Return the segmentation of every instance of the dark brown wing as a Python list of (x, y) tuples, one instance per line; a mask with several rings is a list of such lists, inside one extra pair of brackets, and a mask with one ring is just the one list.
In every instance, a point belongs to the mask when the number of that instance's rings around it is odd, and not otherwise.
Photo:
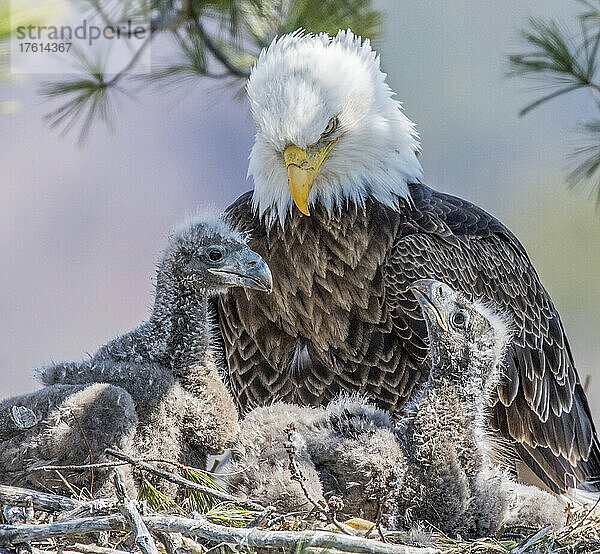
[[(268, 231), (252, 212), (250, 192), (228, 209), (229, 216), (239, 227), (253, 234), (251, 244), (271, 265), (276, 290), (269, 298), (238, 290), (219, 300), (219, 319), (227, 351), (231, 384), (242, 407), (263, 404), (279, 399), (310, 404), (322, 404), (340, 390), (358, 391), (388, 410), (399, 411), (414, 387), (427, 373), (426, 328), (415, 299), (406, 289), (415, 279), (436, 278), (473, 297), (488, 299), (514, 318), (515, 336), (509, 354), (506, 381), (500, 388), (491, 423), (505, 437), (515, 439), (520, 456), (553, 490), (592, 480), (600, 474), (600, 454), (589, 410), (558, 314), (518, 240), (495, 218), (468, 202), (415, 185), (410, 188), (415, 207), (395, 212), (375, 202), (368, 202), (363, 212), (350, 205), (342, 215), (319, 219), (317, 209), (309, 219), (292, 213), (283, 229)], [(306, 356), (296, 356), (297, 364), (289, 364), (290, 357), (306, 346)], [(591, 490), (600, 484), (587, 483)]]
[(325, 404), (340, 391), (350, 391), (365, 395), (392, 412), (399, 410), (408, 398), (415, 384), (423, 379), (424, 375), (414, 361), (426, 359), (427, 347), (405, 341), (400, 333), (395, 332), (385, 300), (383, 265), (401, 220), (400, 214), (371, 201), (364, 209), (350, 205), (344, 212), (331, 215), (322, 207), (316, 207), (309, 219), (298, 212), (290, 214), (283, 229), (278, 224), (267, 226), (252, 214), (249, 195), (245, 195), (229, 208), (228, 215), (236, 225), (252, 233), (249, 243), (269, 264), (273, 275), (273, 293), (268, 295), (235, 289), (219, 300), (219, 320), (225, 343), (232, 391), (242, 409), (278, 399), (313, 405)]
[(414, 280), (427, 277), (438, 279), (470, 296), (488, 300), (514, 319), (514, 338), (509, 350), (505, 381), (499, 388), (499, 400), (495, 405), (492, 424), (506, 437), (518, 441), (518, 451), (529, 466), (555, 491), (586, 482), (587, 488), (597, 488), (593, 481), (600, 473), (600, 458), (597, 439), (589, 407), (580, 383), (559, 315), (520, 243), (501, 223), (481, 209), (461, 199), (435, 192), (421, 185), (414, 185), (411, 191), (416, 208), (402, 227), (390, 254), (385, 270), (389, 303), (394, 308), (399, 332), (406, 334), (406, 327), (415, 331), (409, 341), (420, 342), (425, 338), (422, 325), (415, 318), (416, 304), (406, 287)]

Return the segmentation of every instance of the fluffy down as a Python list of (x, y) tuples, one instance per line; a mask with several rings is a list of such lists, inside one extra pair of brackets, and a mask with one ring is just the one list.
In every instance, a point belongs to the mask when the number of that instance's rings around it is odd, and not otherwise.
[[(207, 454), (220, 453), (233, 442), (238, 429), (237, 412), (230, 395), (221, 379), (221, 362), (215, 350), (210, 299), (236, 285), (269, 291), (271, 280), (270, 272), (264, 261), (246, 245), (244, 237), (212, 213), (206, 213), (186, 222), (173, 233), (159, 263), (154, 305), (151, 318), (136, 329), (113, 340), (101, 348), (88, 360), (77, 363), (60, 363), (37, 370), (40, 379), (47, 388), (18, 401), (35, 410), (62, 413), (60, 391), (79, 390), (92, 383), (107, 383), (108, 391), (119, 391), (133, 409), (133, 415), (123, 420), (128, 423), (126, 433), (122, 425), (114, 425), (116, 414), (123, 415), (112, 397), (97, 401), (93, 413), (98, 435), (92, 443), (92, 456), (96, 461), (106, 447), (116, 444), (136, 456), (171, 459), (190, 466), (205, 468)], [(45, 423), (47, 436), (65, 433), (82, 435), (77, 425), (49, 416)], [(56, 441), (52, 458), (67, 463), (80, 463), (86, 458), (78, 455), (67, 442)], [(35, 456), (26, 455), (20, 458), (23, 471), (12, 479), (18, 482), (34, 462)], [(87, 410), (87, 396), (78, 407), (79, 395), (69, 397), (74, 410)], [(14, 448), (27, 450), (26, 445), (31, 436), (14, 439)], [(93, 434), (91, 426), (86, 432)]]
[(438, 281), (422, 280), (411, 286), (425, 316), (430, 342), (431, 371), (427, 380), (417, 391), (399, 425), (393, 427), (387, 414), (357, 397), (343, 396), (323, 408), (300, 407), (283, 403), (254, 409), (242, 423), (240, 437), (234, 448), (229, 469), (233, 484), (249, 496), (271, 503), (282, 509), (297, 510), (308, 504), (299, 484), (292, 480), (286, 448), (286, 427), (292, 422), (296, 430), (292, 440), (305, 485), (311, 497), (322, 503), (333, 495), (342, 497), (344, 504), (343, 515), (375, 519), (380, 509), (388, 518), (388, 524), (401, 530), (440, 530), (448, 534), (471, 538), (494, 535), (505, 525), (541, 526), (551, 522), (556, 527), (563, 525), (565, 504), (562, 499), (535, 487), (520, 484), (503, 468), (491, 462), (492, 436), (487, 421), (488, 409), (504, 365), (510, 334), (507, 319), (488, 306), (468, 299)]
[(423, 311), (430, 341), (431, 373), (408, 407), (408, 412), (398, 430), (402, 437), (407, 463), (400, 483), (396, 509), (396, 526), (409, 528), (413, 525), (429, 525), (448, 534), (475, 537), (494, 535), (504, 525), (516, 524), (536, 526), (551, 523), (558, 527), (564, 522), (564, 501), (537, 488), (516, 483), (503, 468), (493, 464), (490, 458), (491, 444), (487, 420), (487, 411), (506, 358), (506, 346), (510, 338), (506, 319), (484, 304), (469, 300), (446, 285), (434, 280), (420, 280), (411, 287)]
[(397, 479), (396, 469), (404, 464), (401, 444), (395, 439), (388, 415), (356, 397), (344, 396), (332, 402), (325, 408), (301, 407), (280, 402), (270, 406), (257, 408), (248, 414), (241, 424), (240, 436), (233, 449), (231, 461), (226, 469), (233, 487), (252, 497), (289, 511), (311, 508), (299, 484), (292, 480), (286, 443), (288, 439), (286, 428), (293, 423), (296, 430), (292, 437), (296, 459), (304, 478), (304, 485), (314, 500), (324, 502), (332, 496), (341, 497), (344, 502), (343, 515), (374, 519), (380, 502), (384, 500), (393, 482)]
[[(59, 492), (64, 492), (64, 485), (55, 472), (35, 471), (36, 467), (48, 465), (82, 464), (105, 461), (103, 450), (111, 444), (126, 450), (131, 443), (138, 423), (138, 419), (132, 398), (124, 389), (110, 384), (97, 383), (89, 385), (58, 385), (47, 387), (34, 393), (8, 399), (0, 403), (0, 409), (12, 405), (24, 405), (37, 415), (38, 425), (25, 433), (2, 443), (0, 447), (0, 483), (26, 486)], [(63, 471), (63, 476), (76, 487), (89, 489), (91, 485), (91, 472)], [(101, 488), (107, 481), (108, 472), (96, 471), (94, 475), (95, 490)]]

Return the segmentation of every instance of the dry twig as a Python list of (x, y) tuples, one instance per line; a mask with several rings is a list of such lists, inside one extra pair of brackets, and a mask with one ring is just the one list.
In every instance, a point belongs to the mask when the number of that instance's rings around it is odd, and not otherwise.
[[(148, 529), (154, 532), (178, 533), (191, 537), (199, 537), (212, 543), (244, 547), (266, 548), (288, 553), (296, 552), (298, 548), (323, 548), (353, 553), (382, 554), (440, 554), (438, 549), (413, 547), (386, 543), (360, 537), (322, 531), (270, 531), (253, 528), (238, 528), (221, 526), (210, 522), (205, 518), (194, 519), (165, 515), (142, 517)], [(74, 536), (99, 531), (118, 530), (123, 531), (128, 527), (126, 519), (121, 515), (84, 518), (65, 522), (37, 525), (0, 525), (0, 546), (6, 546), (17, 543), (59, 536)]]
[(6, 485), (0, 485), (0, 504), (20, 506), (28, 506), (29, 498), (32, 500), (34, 509), (51, 512), (71, 511), (86, 505), (87, 504), (77, 500), (62, 496), (18, 487), (14, 487)]
[(70, 554), (74, 552), (84, 554), (124, 554), (124, 551), (119, 550), (100, 546), (91, 544), (82, 544), (76, 543), (62, 549), (60, 554)]
[(246, 508), (257, 511), (263, 511), (264, 507), (256, 502), (249, 500), (241, 499), (222, 491), (204, 486), (182, 477), (174, 473), (153, 466), (140, 460), (135, 459), (116, 449), (110, 448), (104, 452), (112, 456), (127, 462), (138, 469), (150, 472), (176, 484), (195, 490), (218, 499), (225, 502), (231, 502)]
[(334, 514), (322, 506), (311, 496), (304, 483), (305, 479), (297, 462), (296, 457), (296, 451), (293, 440), (294, 433), (296, 433), (296, 429), (294, 424), (291, 422), (285, 431), (289, 440), (285, 443), (285, 447), (289, 460), (289, 468), (292, 480), (297, 481), (304, 495), (316, 511), (320, 513), (333, 525), (344, 534), (351, 535), (351, 533), (339, 523)]
[(114, 470), (114, 481), (117, 494), (121, 503), (119, 509), (135, 533), (135, 542), (144, 554), (159, 554), (157, 547), (133, 501), (128, 496), (118, 470)]
[(73, 520), (37, 525), (33, 524), (25, 525), (0, 525), (0, 546), (7, 546), (29, 541), (53, 537), (62, 536), (66, 537), (84, 535), (88, 533), (102, 531), (118, 530), (125, 531), (128, 527), (123, 516), (115, 514), (108, 516), (101, 516), (73, 519)]
[[(74, 411), (71, 411), (71, 415), (76, 423), (78, 427), (85, 444), (88, 451), (89, 459), (89, 463), (93, 465), (94, 461), (93, 452), (83, 427), (80, 422)], [(93, 468), (90, 474), (90, 487), (89, 491), (91, 496), (93, 496), (94, 479), (95, 475)]]

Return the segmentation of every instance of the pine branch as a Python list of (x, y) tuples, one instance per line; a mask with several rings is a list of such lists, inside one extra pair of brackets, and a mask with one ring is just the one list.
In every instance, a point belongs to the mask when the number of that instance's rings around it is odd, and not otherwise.
[[(600, 173), (600, 119), (596, 119), (582, 124), (579, 129), (583, 136), (586, 137), (587, 143), (584, 140), (583, 144), (571, 152), (570, 157), (574, 162), (574, 167), (567, 176), (572, 188), (586, 185), (588, 183), (597, 181)], [(600, 208), (600, 184), (596, 184), (596, 204)]]
[(202, 514), (202, 516), (216, 524), (233, 527), (249, 527), (252, 522), (256, 519), (257, 512), (238, 508), (234, 504), (224, 503), (215, 506)]
[(179, 59), (172, 63), (165, 64), (160, 67), (155, 67), (148, 77), (150, 81), (159, 83), (164, 86), (173, 87), (182, 83), (196, 80), (201, 77), (206, 77), (214, 79), (223, 79), (231, 77), (230, 73), (226, 71), (222, 73), (213, 73), (208, 71), (208, 63), (206, 50), (204, 42), (194, 33), (187, 30), (182, 30), (178, 29), (173, 32), (173, 36), (179, 53)]
[(198, 17), (192, 16), (191, 20), (200, 38), (214, 57), (234, 76), (246, 79), (249, 77), (249, 71), (241, 69), (234, 65), (225, 54), (218, 48), (216, 44), (206, 32)]
[[(172, 32), (180, 59), (151, 71), (148, 79), (149, 83), (172, 84), (188, 83), (203, 77), (222, 80), (229, 78), (233, 84), (249, 78), (249, 69), (256, 59), (258, 52), (270, 42), (274, 36), (302, 28), (309, 32), (327, 32), (334, 35), (340, 28), (350, 28), (364, 37), (373, 37), (379, 32), (381, 17), (372, 7), (373, 0), (291, 0), (283, 2), (276, 0), (144, 0), (124, 2), (113, 0), (69, 0), (92, 10), (106, 24), (116, 22), (129, 15), (151, 10), (153, 15), (149, 36), (119, 73), (110, 79), (106, 79), (104, 69), (81, 53), (75, 53), (75, 58), (83, 72), (82, 77), (60, 83), (51, 83), (42, 88), (41, 94), (49, 100), (66, 98), (62, 105), (45, 116), (52, 126), (61, 126), (63, 135), (80, 124), (79, 142), (84, 142), (95, 120), (100, 119), (110, 126), (113, 109), (111, 98), (115, 91), (124, 91), (116, 85), (123, 83), (125, 77), (137, 63), (154, 36), (160, 32)], [(211, 71), (210, 60), (223, 67), (223, 71)]]
[[(41, 87), (40, 92), (43, 96), (49, 99), (68, 97), (67, 101), (51, 112), (45, 115), (45, 119), (54, 127), (63, 126), (62, 135), (66, 134), (77, 124), (82, 121), (79, 140), (82, 144), (91, 128), (91, 124), (97, 117), (110, 126), (112, 106), (108, 92), (109, 87), (105, 77), (105, 65), (102, 59), (89, 60), (80, 50), (74, 50), (75, 64), (83, 73), (87, 77), (79, 79), (74, 79), (56, 83), (46, 83)], [(111, 87), (117, 90), (117, 82), (112, 82)]]
[(508, 56), (511, 69), (510, 75), (532, 78), (545, 82), (550, 87), (562, 87), (527, 106), (521, 111), (521, 115), (553, 98), (578, 89), (588, 87), (600, 92), (600, 86), (595, 81), (597, 65), (597, 52), (600, 39), (600, 32), (597, 33), (592, 41), (586, 39), (585, 33), (580, 45), (575, 44), (566, 31), (553, 21), (547, 22), (532, 18), (530, 22), (531, 30), (524, 32), (523, 36), (533, 49), (531, 53)]
[[(580, 15), (580, 32), (578, 37), (572, 36), (554, 21), (545, 22), (535, 18), (530, 20), (529, 30), (523, 32), (523, 37), (532, 49), (529, 53), (509, 56), (511, 76), (521, 76), (538, 80), (552, 90), (526, 106), (520, 112), (521, 116), (554, 99), (577, 90), (586, 89), (590, 90), (595, 100), (596, 107), (600, 113), (600, 81), (598, 81), (598, 66), (600, 47), (600, 6), (595, 6), (590, 2), (584, 1), (585, 6), (592, 10)], [(571, 158), (577, 161), (567, 177), (572, 187), (587, 183), (598, 189), (597, 202), (600, 207), (600, 118), (580, 125), (579, 130), (586, 138), (586, 142), (571, 154)]]
[[(212, 495), (208, 495), (198, 490), (186, 487), (185, 492), (185, 498), (191, 506), (192, 511), (197, 511), (205, 513), (216, 507), (223, 501)], [(187, 479), (192, 482), (212, 490), (224, 491), (213, 477), (213, 476), (204, 471), (193, 468), (187, 467), (184, 470), (184, 474)]]
[(156, 34), (156, 30), (151, 28), (149, 35), (146, 39), (134, 54), (130, 60), (122, 70), (114, 76), (111, 80), (106, 83), (106, 87), (115, 86), (137, 63), (143, 53), (148, 47)]
[(151, 508), (156, 511), (159, 512), (165, 511), (176, 507), (176, 503), (171, 498), (160, 491), (146, 479), (143, 479), (138, 492), (138, 499), (146, 501)]
[(265, 507), (250, 500), (241, 499), (222, 491), (197, 484), (176, 474), (153, 466), (145, 462), (133, 458), (118, 450), (110, 448), (104, 452), (109, 455), (129, 463), (134, 467), (154, 474), (174, 483), (197, 491), (207, 495), (210, 495), (222, 501), (234, 503), (240, 506), (246, 507), (252, 510), (262, 511)]

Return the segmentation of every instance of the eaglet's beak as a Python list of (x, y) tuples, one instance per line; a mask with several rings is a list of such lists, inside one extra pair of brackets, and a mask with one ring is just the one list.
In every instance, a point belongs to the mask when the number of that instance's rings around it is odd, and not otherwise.
[(409, 288), (413, 293), (422, 308), (424, 317), (432, 322), (435, 321), (442, 330), (448, 332), (448, 324), (445, 317), (444, 302), (447, 300), (444, 295), (445, 289), (451, 290), (438, 281), (430, 279), (422, 279), (412, 283)]
[(337, 138), (328, 143), (312, 160), (306, 151), (294, 145), (288, 146), (284, 152), (284, 158), (288, 175), (288, 183), (294, 202), (300, 211), (305, 215), (310, 216), (307, 202), (311, 189), (323, 162), (326, 157), (338, 141)]
[(270, 293), (273, 287), (272, 275), (269, 267), (261, 256), (248, 248), (244, 248), (230, 256), (221, 267), (207, 268), (209, 272), (219, 277), (221, 286), (226, 287), (240, 287), (262, 291)]

